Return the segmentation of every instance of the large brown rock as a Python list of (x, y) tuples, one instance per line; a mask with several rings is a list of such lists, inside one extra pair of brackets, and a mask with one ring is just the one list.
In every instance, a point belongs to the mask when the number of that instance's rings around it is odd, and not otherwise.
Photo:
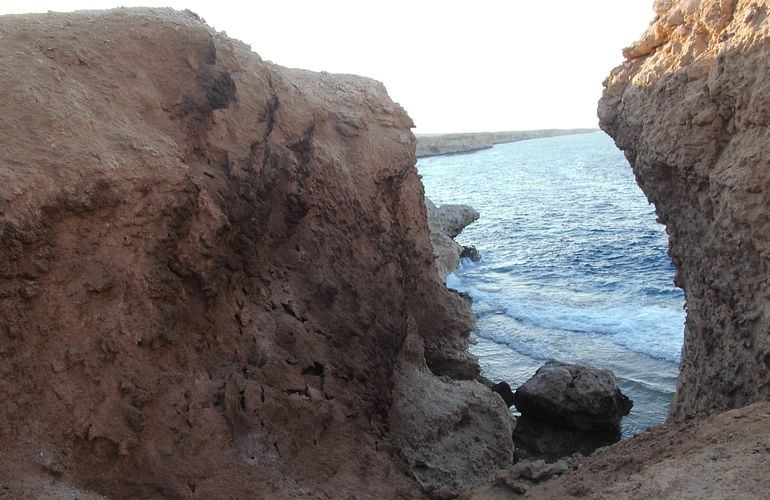
[[(424, 495), (401, 449), (412, 432), (391, 415), (393, 407), (411, 410), (396, 375), (412, 365), (427, 386), (438, 384), (433, 372), (451, 374), (456, 359), (478, 369), (465, 350), (472, 320), (466, 300), (447, 290), (436, 277), (421, 184), (416, 170), (411, 120), (378, 82), (358, 77), (286, 69), (264, 62), (244, 45), (208, 28), (193, 14), (167, 10), (123, 9), (112, 11), (1, 17), (0, 22), (0, 142), (0, 495), (16, 498), (93, 497), (86, 489), (111, 498), (398, 498)], [(485, 462), (491, 468), (510, 459), (509, 426), (492, 418), (502, 405), (497, 397), (447, 381), (441, 387), (468, 418), (454, 423), (483, 450), (492, 442), (500, 449)], [(492, 472), (471, 470), (449, 481), (474, 483)], [(403, 357), (408, 334), (420, 355)]]
[(615, 376), (609, 371), (578, 365), (549, 361), (543, 366), (524, 384), (518, 388), (514, 394), (514, 404), (523, 416), (545, 421), (559, 425), (587, 431), (619, 431), (621, 418), (628, 414), (634, 403), (619, 390)]
[(608, 77), (599, 107), (600, 124), (624, 151), (646, 196), (654, 203), (660, 221), (666, 225), (670, 240), (670, 253), (677, 268), (676, 283), (686, 291), (687, 315), (679, 383), (670, 414), (675, 418), (718, 412), (770, 398), (770, 296), (767, 291), (770, 274), (770, 217), (770, 149), (768, 139), (770, 111), (770, 3), (765, 0), (712, 0), (688, 1), (658, 0), (655, 4), (657, 17), (639, 42), (625, 50), (627, 60)]

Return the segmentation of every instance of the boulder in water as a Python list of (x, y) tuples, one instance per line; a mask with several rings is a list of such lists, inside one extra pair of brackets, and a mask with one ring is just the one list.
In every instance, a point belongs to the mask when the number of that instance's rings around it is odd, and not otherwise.
[(514, 395), (514, 403), (523, 416), (550, 422), (554, 424), (587, 431), (619, 431), (621, 418), (628, 414), (633, 405), (632, 401), (619, 390), (615, 377), (609, 370), (601, 370), (585, 366), (550, 361), (542, 367), (525, 384), (518, 388)]

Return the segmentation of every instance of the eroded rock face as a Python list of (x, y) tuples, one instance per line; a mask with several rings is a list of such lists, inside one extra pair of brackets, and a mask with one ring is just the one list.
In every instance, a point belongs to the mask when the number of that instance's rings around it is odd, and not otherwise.
[(409, 336), (402, 352), (401, 362), (395, 375), (394, 403), (391, 410), (391, 430), (408, 462), (413, 475), (427, 491), (435, 492), (443, 490), (457, 491), (472, 486), (477, 486), (494, 478), (497, 470), (513, 463), (513, 448), (510, 412), (504, 402), (486, 386), (475, 380), (457, 380), (435, 377), (422, 360), (421, 343), (413, 336)]
[(677, 268), (676, 283), (685, 290), (688, 311), (679, 382), (671, 413), (674, 418), (713, 413), (770, 398), (770, 296), (767, 292), (770, 275), (770, 215), (770, 165), (767, 132), (770, 111), (770, 3), (762, 0), (720, 0), (680, 1), (668, 0), (655, 2), (657, 17), (640, 41), (624, 51), (628, 60), (610, 74), (599, 107), (600, 124), (626, 153), (642, 189), (655, 205), (660, 220), (666, 225), (670, 238), (670, 253)]
[[(108, 497), (221, 498), (295, 498), (299, 496), (373, 498), (420, 497), (423, 491), (399, 448), (410, 436), (390, 413), (393, 406), (410, 410), (396, 374), (419, 368), (422, 384), (438, 385), (434, 372), (451, 375), (456, 359), (475, 367), (466, 350), (472, 319), (466, 300), (447, 290), (436, 277), (421, 186), (416, 170), (411, 120), (378, 83), (364, 78), (285, 69), (264, 62), (244, 45), (212, 31), (192, 14), (167, 10), (121, 9), (115, 11), (0, 17), (0, 121), (3, 131), (0, 159), (0, 476), (4, 494), (19, 497), (103, 494)], [(472, 434), (476, 415), (494, 415), (502, 404), (489, 390), (485, 395), (447, 379), (442, 386), (469, 418), (456, 423), (463, 433)], [(508, 461), (507, 423), (484, 417), (492, 426), (476, 433), (479, 451), (493, 442), (501, 449), (486, 462)], [(408, 334), (419, 346), (417, 358), (403, 353)], [(452, 481), (477, 481), (473, 471)]]

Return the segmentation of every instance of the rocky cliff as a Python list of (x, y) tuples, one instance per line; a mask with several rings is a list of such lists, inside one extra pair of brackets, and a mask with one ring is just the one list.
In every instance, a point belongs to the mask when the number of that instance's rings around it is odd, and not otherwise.
[(655, 205), (660, 221), (666, 225), (670, 239), (670, 253), (677, 268), (676, 283), (686, 291), (687, 313), (681, 373), (671, 415), (677, 419), (698, 414), (710, 414), (770, 398), (770, 296), (767, 291), (770, 278), (770, 149), (767, 144), (770, 110), (770, 2), (759, 0), (656, 0), (656, 18), (640, 41), (623, 51), (627, 60), (608, 77), (599, 107), (600, 124), (626, 153), (642, 189)]
[(193, 14), (168, 10), (122, 9), (116, 11), (0, 17), (0, 125), (0, 384), (0, 497), (204, 498), (376, 498), (419, 497), (432, 490), (477, 484), (511, 461), (510, 416), (499, 397), (472, 380), (479, 368), (465, 350), (472, 321), (467, 302), (437, 280), (408, 115), (390, 100), (382, 84), (364, 78), (286, 69), (264, 62), (246, 46), (212, 31)]

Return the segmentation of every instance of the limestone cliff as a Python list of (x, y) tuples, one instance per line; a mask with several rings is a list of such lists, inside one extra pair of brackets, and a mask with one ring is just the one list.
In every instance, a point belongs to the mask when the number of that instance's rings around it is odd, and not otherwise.
[(767, 289), (770, 278), (770, 152), (768, 132), (770, 104), (770, 2), (763, 0), (656, 0), (656, 18), (640, 41), (623, 51), (627, 60), (608, 77), (599, 107), (600, 126), (612, 135), (631, 163), (640, 186), (654, 205), (670, 236), (670, 253), (677, 268), (676, 283), (685, 290), (688, 311), (679, 383), (671, 414), (675, 418), (714, 413), (770, 398), (770, 296)]
[[(114, 498), (380, 498), (419, 497), (443, 483), (451, 487), (477, 483), (511, 460), (510, 422), (503, 401), (475, 382), (450, 380), (477, 367), (465, 350), (472, 321), (467, 301), (446, 289), (436, 277), (409, 116), (390, 100), (382, 84), (364, 78), (286, 69), (264, 62), (245, 45), (212, 31), (193, 14), (168, 10), (120, 9), (116, 11), (0, 17), (0, 142), (0, 497), (93, 497), (87, 490)], [(474, 458), (473, 467), (446, 455), (446, 450), (461, 450)]]

